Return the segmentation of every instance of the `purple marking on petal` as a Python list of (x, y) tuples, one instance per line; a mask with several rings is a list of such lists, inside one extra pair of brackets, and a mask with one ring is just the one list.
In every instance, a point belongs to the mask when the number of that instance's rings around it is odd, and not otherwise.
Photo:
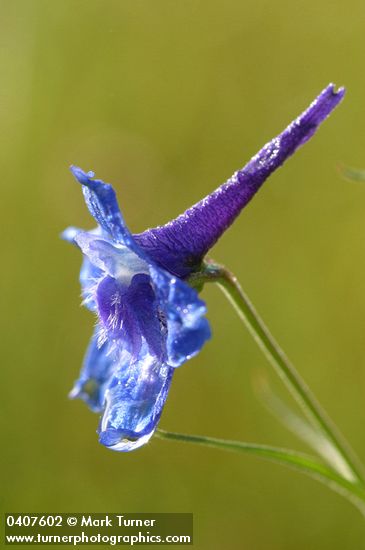
[(159, 311), (155, 293), (151, 284), (151, 279), (148, 275), (140, 273), (134, 276), (128, 290), (128, 300), (138, 323), (139, 329), (144, 337), (149, 348), (149, 352), (159, 360), (165, 359), (164, 354), (166, 335), (166, 326), (164, 326), (161, 311)]
[(106, 276), (99, 283), (96, 294), (99, 318), (106, 329), (109, 337), (118, 343), (123, 349), (127, 349), (133, 357), (137, 357), (140, 351), (143, 337), (147, 344), (150, 353), (160, 361), (164, 358), (166, 331), (161, 325), (156, 297), (149, 276), (145, 274), (138, 274), (133, 277), (129, 286), (125, 286), (112, 277)]
[(151, 259), (171, 272), (181, 277), (185, 277), (199, 266), (204, 256), (236, 218), (244, 207), (252, 198), (271, 173), (275, 170), (315, 133), (316, 129), (325, 119), (343, 98), (345, 91), (342, 87), (336, 93), (334, 85), (330, 84), (311, 104), (311, 105), (280, 134), (262, 148), (243, 169), (238, 171), (224, 184), (211, 194), (190, 208), (177, 218), (162, 226), (150, 229), (133, 237), (148, 254)]
[(121, 327), (124, 317), (125, 298), (128, 291), (128, 287), (119, 283), (116, 279), (108, 275), (106, 275), (99, 283), (97, 288), (96, 295), (99, 317), (111, 334), (116, 335), (120, 332)]

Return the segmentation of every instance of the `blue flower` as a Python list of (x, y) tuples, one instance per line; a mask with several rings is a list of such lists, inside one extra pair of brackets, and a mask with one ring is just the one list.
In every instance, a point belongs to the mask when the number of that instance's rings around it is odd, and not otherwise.
[(168, 393), (175, 368), (197, 354), (210, 336), (209, 324), (205, 318), (206, 306), (185, 280), (190, 274), (200, 269), (205, 255), (234, 220), (270, 174), (312, 136), (318, 126), (330, 113), (343, 97), (344, 89), (335, 92), (333, 85), (329, 85), (304, 112), (281, 133), (264, 147), (246, 166), (210, 195), (167, 224), (136, 235), (130, 233), (120, 212), (112, 186), (94, 178), (94, 174), (72, 166), (73, 174), (82, 187), (88, 209), (98, 224), (96, 229), (87, 232), (74, 228), (67, 229), (63, 235), (65, 239), (75, 243), (81, 250), (84, 256), (80, 277), (84, 304), (97, 315), (97, 324), (86, 354), (80, 376), (70, 395), (83, 399), (93, 411), (102, 413), (99, 429), (100, 442), (113, 450), (128, 451), (138, 448), (149, 440), (157, 426)]

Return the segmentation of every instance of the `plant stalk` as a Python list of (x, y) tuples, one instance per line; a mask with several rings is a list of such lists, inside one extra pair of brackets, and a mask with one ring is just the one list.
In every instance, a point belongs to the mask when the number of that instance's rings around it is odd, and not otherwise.
[(240, 318), (267, 359), (288, 388), (312, 424), (330, 443), (334, 451), (336, 464), (341, 463), (341, 472), (349, 482), (354, 482), (365, 489), (365, 484), (361, 465), (354, 453), (321, 406), (307, 385), (296, 370), (270, 332), (241, 287), (236, 277), (224, 267), (209, 260), (200, 272), (191, 275), (188, 281), (191, 285), (200, 288), (207, 282), (216, 282), (233, 305)]

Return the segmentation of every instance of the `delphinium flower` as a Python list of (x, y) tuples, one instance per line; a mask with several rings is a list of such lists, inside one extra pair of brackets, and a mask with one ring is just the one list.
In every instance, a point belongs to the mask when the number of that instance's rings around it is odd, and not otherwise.
[(102, 444), (116, 451), (129, 451), (144, 445), (155, 431), (163, 409), (175, 369), (197, 354), (210, 336), (205, 303), (199, 298), (197, 290), (189, 285), (189, 276), (200, 270), (204, 257), (255, 194), (268, 176), (313, 135), (316, 129), (342, 99), (345, 90), (337, 90), (331, 84), (313, 101), (309, 107), (280, 134), (262, 148), (248, 163), (215, 191), (169, 223), (134, 235), (128, 229), (121, 214), (112, 186), (94, 178), (94, 173), (71, 167), (75, 179), (81, 184), (87, 206), (98, 225), (96, 229), (87, 232), (74, 228), (67, 229), (63, 234), (65, 239), (75, 243), (81, 250), (84, 256), (80, 277), (83, 302), (97, 317), (96, 327), (86, 354), (80, 376), (70, 395), (83, 399), (93, 411), (100, 413), (99, 438)]

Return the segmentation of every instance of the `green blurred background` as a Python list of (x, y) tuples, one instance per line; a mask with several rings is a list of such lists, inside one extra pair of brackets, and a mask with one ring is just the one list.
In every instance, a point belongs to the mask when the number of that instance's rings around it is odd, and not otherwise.
[[(359, 513), (340, 497), (300, 474), (248, 457), (154, 439), (148, 446), (132, 454), (116, 454), (97, 444), (97, 417), (81, 402), (68, 400), (67, 394), (77, 376), (94, 321), (88, 311), (79, 308), (79, 252), (57, 238), (67, 225), (94, 226), (68, 168), (72, 162), (115, 184), (126, 219), (134, 232), (166, 221), (214, 189), (307, 106), (329, 81), (348, 87), (345, 100), (312, 141), (274, 175), (211, 254), (234, 271), (290, 357), (361, 456), (365, 459), (365, 351), (365, 185), (345, 182), (336, 170), (339, 163), (365, 167), (365, 85), (364, 70), (365, 14), (363, 1), (328, 1), (144, 0), (4, 0), (0, 1), (0, 125), (2, 256), (2, 440), (1, 497), (5, 511), (139, 512), (192, 511), (195, 516), (195, 544), (198, 549), (307, 550), (365, 550), (365, 524)], [(214, 337), (199, 355), (178, 371), (160, 424), (164, 429), (305, 448), (267, 413), (254, 392), (253, 381), (258, 374), (272, 377), (268, 366), (217, 288), (204, 290)]]

